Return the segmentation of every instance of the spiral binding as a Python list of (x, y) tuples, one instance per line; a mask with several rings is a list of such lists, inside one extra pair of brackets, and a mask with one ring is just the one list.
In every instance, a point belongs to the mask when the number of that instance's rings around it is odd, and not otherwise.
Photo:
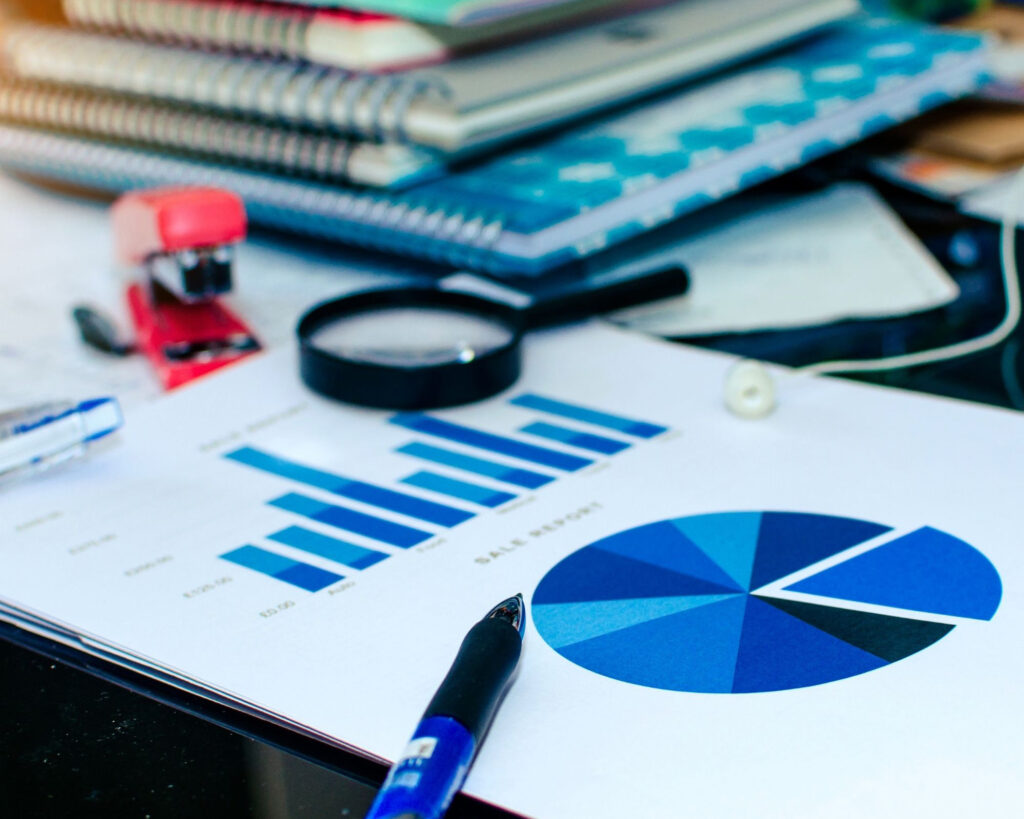
[(224, 187), (238, 193), (245, 201), (248, 215), (254, 223), (317, 238), (354, 244), (487, 272), (503, 272), (506, 268), (495, 248), (505, 226), (499, 215), (476, 210), (456, 212), (438, 203), (408, 194), (392, 195), (351, 189), (345, 190), (309, 182), (293, 181), (263, 173), (202, 163), (128, 147), (107, 145), (79, 138), (55, 135), (0, 124), (0, 165), (90, 188), (116, 193), (147, 187), (196, 184)]
[(306, 34), (315, 11), (308, 9), (229, 1), (213, 3), (194, 0), (63, 0), (64, 15), (75, 25), (107, 31), (118, 31), (159, 41), (189, 45), (202, 45), (214, 48), (301, 59), (306, 55)]
[[(355, 152), (381, 152), (376, 161), (392, 166), (398, 158), (384, 155), (385, 149), (373, 144), (360, 143), (330, 135), (322, 136), (279, 127), (196, 112), (192, 110), (142, 102), (129, 98), (52, 88), (0, 78), (0, 120), (153, 146), (329, 181), (349, 181), (373, 183), (351, 160)], [(408, 155), (401, 158), (407, 167), (426, 166), (432, 161), (409, 150)]]
[[(37, 25), (11, 26), (2, 39), (8, 70), (25, 79), (147, 97), (290, 124), (383, 140), (408, 141), (407, 114), (413, 104), (425, 99), (440, 103), (446, 95), (445, 88), (418, 75), (403, 76), (363, 74), (291, 61), (254, 58), (198, 51), (174, 46), (142, 43), (105, 35)], [(87, 0), (105, 5), (120, 0)]]

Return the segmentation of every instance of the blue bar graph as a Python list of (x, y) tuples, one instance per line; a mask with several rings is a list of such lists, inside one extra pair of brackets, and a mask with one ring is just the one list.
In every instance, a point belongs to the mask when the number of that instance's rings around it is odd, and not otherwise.
[(293, 526), (268, 536), (269, 539), (344, 565), (354, 569), (363, 570), (388, 558), (387, 554), (368, 549), (352, 544), (297, 526)]
[(221, 558), (241, 566), (272, 577), (307, 591), (316, 592), (344, 578), (340, 575), (249, 545), (245, 545), (233, 551), (220, 555)]
[(433, 537), (431, 533), (379, 518), (348, 508), (327, 504), (305, 496), (292, 493), (270, 501), (270, 505), (332, 526), (401, 548), (411, 548)]
[(398, 448), (396, 451), (419, 459), (468, 472), (527, 489), (536, 489), (553, 481), (553, 477), (539, 473), (486, 460), (426, 444), (415, 442)]
[(607, 455), (613, 455), (629, 448), (631, 444), (597, 435), (542, 422), (537, 422), (522, 427), (520, 431), (572, 446)]
[(490, 508), (494, 508), (515, 499), (515, 495), (505, 492), (457, 480), (431, 472), (421, 471), (403, 479), (403, 483), (454, 497)]
[(666, 432), (668, 428), (663, 426), (627, 418), (533, 394), (525, 394), (510, 400), (510, 404), (596, 425), (637, 437), (649, 439)]
[(495, 453), (566, 471), (576, 471), (592, 464), (592, 460), (564, 453), (442, 420), (425, 415), (412, 413), (398, 414), (390, 419), (391, 423), (421, 433)]
[(325, 472), (249, 447), (244, 447), (226, 455), (227, 458), (254, 468), (330, 492), (349, 499), (446, 527), (455, 526), (473, 517), (473, 513), (400, 493), (392, 490)]

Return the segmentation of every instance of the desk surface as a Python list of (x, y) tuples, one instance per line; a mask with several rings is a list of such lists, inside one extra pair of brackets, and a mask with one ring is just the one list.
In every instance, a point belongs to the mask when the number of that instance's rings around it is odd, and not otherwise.
[[(165, 686), (148, 682), (115, 666), (80, 656), (61, 646), (0, 624), (0, 690), (7, 705), (0, 713), (0, 783), (9, 815), (18, 817), (149, 816), (207, 816), (276, 819), (364, 816), (386, 772), (385, 767), (322, 745)], [(501, 819), (512, 815), (460, 796), (450, 810), (451, 819)]]

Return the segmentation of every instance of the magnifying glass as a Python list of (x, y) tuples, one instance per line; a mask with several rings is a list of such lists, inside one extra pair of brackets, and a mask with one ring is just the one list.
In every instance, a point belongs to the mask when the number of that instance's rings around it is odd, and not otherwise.
[(685, 292), (689, 280), (685, 270), (677, 264), (639, 276), (561, 293), (533, 295), (487, 283), (488, 290), (496, 290), (503, 298), (490, 297), (451, 288), (456, 280), (462, 288), (484, 281), (464, 274), (431, 286), (362, 291), (317, 305), (302, 317), (297, 329), (300, 346), (300, 373), (307, 386), (326, 397), (368, 407), (409, 410), (454, 406), (487, 398), (511, 386), (521, 374), (521, 340), (527, 331), (578, 320), (595, 314)]

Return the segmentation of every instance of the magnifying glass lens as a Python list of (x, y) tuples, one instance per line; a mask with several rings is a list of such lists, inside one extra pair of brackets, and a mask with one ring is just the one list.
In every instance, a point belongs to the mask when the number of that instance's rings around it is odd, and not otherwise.
[(303, 316), (296, 331), (300, 341), (300, 371), (305, 384), (320, 394), (363, 406), (391, 409), (418, 410), (463, 404), (493, 395), (510, 386), (519, 375), (521, 363), (520, 346), (522, 330), (516, 309), (468, 294), (428, 287), (372, 290), (359, 292), (317, 305)]
[(320, 349), (347, 360), (389, 367), (425, 367), (456, 363), (467, 363), (510, 344), (514, 338), (514, 331), (506, 324), (498, 320), (460, 310), (429, 306), (387, 306), (338, 317), (313, 331), (309, 340)]

